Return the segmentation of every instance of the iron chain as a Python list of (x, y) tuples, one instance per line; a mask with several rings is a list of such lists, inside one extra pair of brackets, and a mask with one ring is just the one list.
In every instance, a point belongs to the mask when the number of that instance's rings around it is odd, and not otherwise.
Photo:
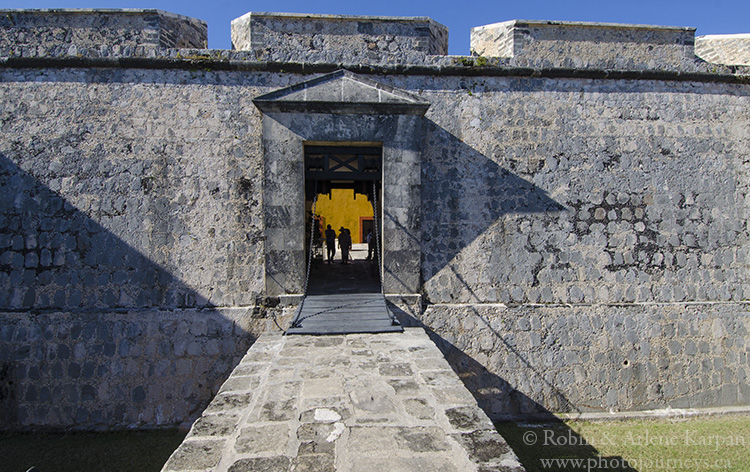
[(373, 181), (373, 215), (375, 232), (376, 244), (376, 256), (378, 265), (377, 269), (379, 274), (380, 282), (381, 293), (384, 293), (382, 266), (381, 252), (380, 237), (378, 229), (378, 219), (377, 215), (378, 211), (377, 189), (377, 185), (376, 181)]

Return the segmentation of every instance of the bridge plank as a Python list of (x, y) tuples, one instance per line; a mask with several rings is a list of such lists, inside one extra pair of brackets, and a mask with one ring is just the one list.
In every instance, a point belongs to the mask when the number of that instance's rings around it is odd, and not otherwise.
[(287, 334), (312, 335), (366, 333), (391, 332), (402, 332), (403, 329), (388, 308), (383, 295), (379, 293), (360, 293), (352, 294), (311, 295), (305, 298), (295, 326), (287, 330)]

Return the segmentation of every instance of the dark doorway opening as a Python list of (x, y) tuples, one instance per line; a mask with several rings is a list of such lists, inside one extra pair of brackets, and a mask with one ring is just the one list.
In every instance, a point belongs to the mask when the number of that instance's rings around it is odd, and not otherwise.
[[(369, 261), (366, 237), (369, 228), (382, 241), (381, 219), (382, 207), (382, 147), (377, 143), (305, 143), (306, 251), (308, 268), (305, 293), (309, 295), (357, 293), (382, 293), (380, 272), (382, 264), (382, 244), (376, 244), (380, 248)], [(347, 261), (343, 261), (340, 240), (342, 229), (347, 229), (353, 242)], [(326, 238), (327, 226), (335, 221), (331, 228), (336, 234), (334, 261), (329, 262)], [(354, 200), (358, 200), (359, 214), (351, 215), (353, 204)], [(362, 215), (363, 199), (366, 199), (365, 214)], [(320, 209), (325, 206), (327, 214), (321, 214)], [(317, 207), (324, 199), (326, 204)], [(332, 199), (333, 194), (337, 195), (336, 200)]]
[(374, 223), (374, 219), (371, 217), (360, 217), (360, 223), (359, 227), (360, 239), (361, 242), (366, 242), (368, 233), (373, 232), (371, 233), (375, 234)]

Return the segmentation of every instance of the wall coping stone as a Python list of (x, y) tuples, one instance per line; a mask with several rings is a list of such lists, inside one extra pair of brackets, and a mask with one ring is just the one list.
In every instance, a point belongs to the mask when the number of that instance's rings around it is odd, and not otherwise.
[(750, 65), (750, 34), (715, 34), (696, 37), (695, 44), (696, 55), (702, 59), (710, 63), (729, 65)]
[(178, 14), (159, 9), (118, 8), (53, 8), (49, 9), (0, 9), (0, 14), (16, 13), (46, 15), (51, 13), (58, 14), (126, 14), (138, 15), (143, 14), (155, 14), (197, 23), (208, 24), (203, 20), (197, 19), (193, 17)]
[(183, 50), (144, 48), (136, 48), (117, 54), (100, 54), (96, 51), (81, 52), (77, 55), (62, 54), (54, 56), (34, 55), (22, 56), (18, 55), (0, 56), (0, 68), (91, 68), (193, 70), (287, 72), (292, 73), (329, 73), (343, 68), (359, 74), (512, 77), (555, 78), (572, 78), (610, 80), (652, 80), (733, 83), (747, 84), (750, 80), (750, 66), (732, 66), (704, 63), (692, 71), (656, 70), (631, 70), (596, 68), (524, 67), (512, 66), (503, 58), (480, 58), (468, 56), (429, 56), (438, 60), (417, 64), (375, 64), (320, 62), (311, 63), (299, 62), (260, 61), (251, 59), (247, 51), (211, 50)]

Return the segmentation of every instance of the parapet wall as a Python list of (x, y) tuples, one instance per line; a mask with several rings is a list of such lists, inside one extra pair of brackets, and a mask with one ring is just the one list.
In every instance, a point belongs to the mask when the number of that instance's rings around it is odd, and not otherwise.
[(448, 48), (448, 28), (426, 17), (383, 17), (332, 15), (310, 15), (275, 13), (260, 13), (252, 12), (232, 21), (232, 43), (235, 50), (253, 50), (258, 59), (277, 61), (312, 61), (371, 60), (383, 57), (418, 58), (427, 55), (446, 55)]
[(696, 38), (695, 46), (696, 50), (696, 55), (707, 62), (730, 65), (750, 65), (750, 34), (738, 34), (734, 35), (709, 35)]
[(515, 20), (471, 28), (471, 53), (480, 56), (513, 58), (513, 63), (520, 66), (533, 65), (544, 67), (630, 69), (665, 69), (683, 68), (694, 61), (694, 38), (695, 28), (599, 23)]
[[(698, 40), (699, 53), (696, 57), (695, 28), (599, 23), (514, 20), (472, 28), (471, 56), (448, 56), (448, 28), (427, 17), (393, 17), (252, 12), (234, 20), (231, 25), (232, 50), (207, 50), (207, 24), (201, 20), (152, 9), (67, 9), (25, 10), (0, 10), (0, 57), (84, 60), (95, 58), (139, 58), (162, 59), (189, 56), (192, 60), (221, 62), (223, 67), (234, 67), (241, 63), (283, 62), (290, 65), (315, 64), (343, 65), (349, 68), (421, 66), (445, 70), (460, 67), (522, 68), (623, 71), (657, 73), (737, 73), (736, 66), (750, 63), (746, 38), (742, 35), (708, 36)], [(162, 48), (189, 49), (193, 51), (157, 51)]]
[(203, 21), (159, 10), (143, 9), (92, 10), (88, 9), (55, 9), (53, 10), (0, 10), (0, 51), (9, 53), (39, 49), (47, 54), (52, 54), (61, 48), (69, 50), (75, 55), (79, 48), (122, 48), (144, 46), (170, 48), (207, 48), (207, 25)]

